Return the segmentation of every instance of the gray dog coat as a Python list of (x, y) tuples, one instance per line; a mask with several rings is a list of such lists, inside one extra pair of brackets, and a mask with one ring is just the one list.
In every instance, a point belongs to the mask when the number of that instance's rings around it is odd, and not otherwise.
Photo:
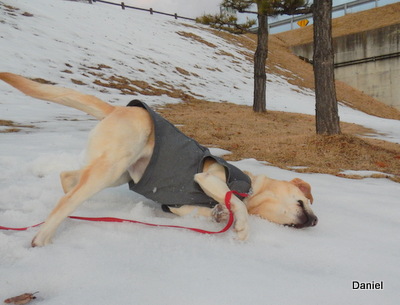
[(138, 193), (158, 203), (163, 204), (163, 211), (169, 211), (168, 207), (179, 207), (183, 205), (191, 205), (208, 207), (213, 208), (217, 203), (215, 200), (205, 194), (201, 188), (194, 180), (194, 175), (202, 171), (204, 163), (207, 158), (211, 158), (224, 167), (226, 172), (227, 180), (227, 184), (230, 189), (243, 193), (248, 193), (251, 187), (251, 181), (249, 177), (236, 167), (219, 157), (213, 156), (208, 149), (179, 131), (175, 126), (155, 112), (149, 106), (142, 102), (137, 100), (133, 100), (126, 106), (141, 107), (147, 110), (153, 120), (155, 131), (155, 143), (154, 150), (149, 163), (141, 179), (136, 184), (132, 179), (129, 183), (130, 190)]

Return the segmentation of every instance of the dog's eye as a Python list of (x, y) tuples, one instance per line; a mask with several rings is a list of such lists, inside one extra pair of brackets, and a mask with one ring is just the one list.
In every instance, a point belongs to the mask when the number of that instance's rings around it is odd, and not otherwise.
[(297, 201), (299, 206), (302, 207), (304, 207), (304, 202), (301, 200), (299, 200)]

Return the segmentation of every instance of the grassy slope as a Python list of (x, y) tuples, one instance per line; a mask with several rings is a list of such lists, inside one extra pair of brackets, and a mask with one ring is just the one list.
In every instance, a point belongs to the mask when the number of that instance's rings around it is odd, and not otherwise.
[[(98, 76), (97, 85), (119, 89), (123, 94), (166, 95), (181, 99), (186, 103), (163, 106), (160, 110), (163, 115), (181, 128), (186, 133), (204, 144), (229, 150), (233, 154), (226, 157), (232, 160), (247, 158), (255, 158), (266, 161), (283, 168), (290, 168), (294, 166), (302, 166), (295, 171), (326, 173), (340, 175), (342, 169), (379, 171), (394, 175), (391, 179), (400, 182), (400, 145), (369, 139), (361, 138), (357, 135), (372, 132), (354, 124), (342, 124), (343, 135), (332, 137), (315, 136), (314, 116), (270, 111), (264, 114), (253, 113), (251, 107), (234, 105), (229, 103), (214, 103), (198, 99), (189, 92), (177, 89), (169, 84), (158, 83), (150, 84), (140, 80), (129, 79), (123, 76), (116, 76), (106, 80), (98, 70), (93, 68), (92, 74)], [(268, 72), (282, 74), (288, 78), (289, 82), (298, 86), (313, 89), (314, 85), (312, 66), (300, 60), (289, 51), (288, 41), (294, 42), (295, 37), (308, 38), (313, 29), (307, 28), (300, 34), (294, 31), (276, 35), (270, 37), (269, 46)], [(387, 118), (400, 119), (400, 112), (340, 82), (336, 83), (338, 99), (355, 108), (370, 114)], [(244, 46), (247, 60), (252, 61), (256, 42), (256, 35), (236, 35), (210, 30), (215, 34), (230, 43)], [(344, 26), (349, 32), (365, 25), (360, 25), (362, 20), (372, 21), (368, 14), (377, 14), (375, 9), (361, 13), (349, 15), (334, 21), (334, 25)], [(12, 122), (0, 120), (0, 125), (7, 127), (0, 132), (17, 132), (22, 127), (34, 127), (32, 126), (17, 126)], [(384, 17), (376, 27), (382, 26), (383, 21), (393, 20), (387, 10), (389, 8), (400, 9), (400, 3), (382, 8)], [(342, 20), (350, 20), (355, 26), (351, 27)], [(207, 44), (203, 39), (201, 42)]]
[[(372, 132), (353, 124), (342, 124), (343, 135), (331, 137), (315, 136), (314, 116), (269, 111), (264, 114), (254, 114), (250, 107), (227, 104), (218, 104), (190, 99), (187, 104), (172, 105), (160, 111), (174, 123), (183, 125), (182, 130), (202, 143), (223, 148), (234, 153), (226, 157), (232, 160), (246, 158), (255, 158), (266, 161), (283, 168), (298, 166), (304, 167), (295, 171), (326, 173), (340, 175), (341, 170), (364, 170), (379, 171), (394, 175), (393, 180), (400, 182), (400, 145), (359, 137), (360, 134)], [(314, 89), (314, 83), (312, 66), (300, 60), (290, 52), (288, 41), (292, 45), (305, 42), (312, 37), (312, 27), (270, 36), (269, 43), (269, 56), (267, 69), (271, 73), (284, 74), (293, 85)], [(356, 32), (359, 28), (368, 29), (377, 28), (398, 22), (400, 15), (400, 3), (334, 19), (334, 35), (338, 36)], [(393, 119), (400, 119), (400, 112), (357, 90), (341, 82), (336, 83), (338, 100), (354, 108), (376, 116)], [(231, 43), (242, 45), (248, 49), (247, 59), (251, 61), (256, 42), (256, 36), (251, 34), (240, 36), (235, 36), (222, 32), (213, 32)], [(374, 175), (374, 177), (385, 177), (385, 175)], [(360, 176), (346, 176), (354, 179)]]

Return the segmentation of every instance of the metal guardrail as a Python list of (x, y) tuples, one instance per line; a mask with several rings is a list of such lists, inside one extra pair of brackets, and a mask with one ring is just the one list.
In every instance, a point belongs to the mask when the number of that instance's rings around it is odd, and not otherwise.
[[(347, 14), (347, 9), (348, 9), (362, 5), (369, 3), (375, 2), (375, 7), (379, 6), (378, 5), (378, 1), (380, 0), (357, 0), (350, 2), (332, 7), (332, 12), (343, 11)], [(270, 23), (268, 28), (272, 28), (288, 24), (291, 24), (291, 29), (293, 29), (293, 23), (299, 21), (303, 19), (312, 18), (312, 14), (310, 13), (311, 14), (306, 14), (297, 16), (293, 16), (290, 18)]]
[[(382, 60), (400, 57), (400, 52), (395, 52), (393, 53), (392, 53), (381, 55), (370, 57), (359, 59), (343, 62), (338, 63), (334, 63), (334, 68), (336, 68), (348, 66), (365, 63), (372, 62), (376, 62)], [(303, 56), (298, 56), (300, 59), (308, 63), (313, 64), (313, 59), (308, 58)]]
[(124, 10), (127, 8), (130, 9), (134, 9), (142, 11), (146, 11), (150, 13), (151, 14), (158, 14), (162, 15), (171, 16), (175, 18), (176, 19), (183, 19), (188, 20), (195, 21), (195, 19), (181, 16), (177, 15), (177, 13), (174, 14), (166, 13), (154, 10), (152, 8), (148, 9), (136, 7), (128, 5), (124, 5), (126, 4), (123, 2), (118, 3), (100, 0), (88, 0), (90, 4), (91, 3), (94, 2), (98, 2), (112, 5), (119, 6)]
[(339, 63), (335, 63), (334, 66), (335, 68), (348, 66), (358, 64), (370, 62), (374, 62), (387, 59), (396, 58), (400, 57), (400, 52), (396, 52), (388, 54), (387, 54), (370, 57), (344, 62)]

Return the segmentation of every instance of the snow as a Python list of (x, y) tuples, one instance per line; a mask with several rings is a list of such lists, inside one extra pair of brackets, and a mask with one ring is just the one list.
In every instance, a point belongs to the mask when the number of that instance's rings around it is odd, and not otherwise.
[[(319, 174), (301, 174), (275, 168), (262, 160), (248, 159), (233, 163), (239, 168), (278, 179), (290, 180), (297, 176), (312, 184), (315, 201), (313, 208), (320, 222), (315, 228), (297, 230), (269, 223), (256, 217), (250, 216), (251, 236), (247, 242), (238, 242), (233, 231), (218, 235), (204, 235), (177, 229), (153, 228), (135, 224), (91, 223), (67, 219), (59, 229), (51, 245), (41, 248), (30, 248), (30, 242), (37, 228), (22, 232), (0, 231), (0, 300), (26, 292), (39, 291), (35, 304), (147, 304), (151, 305), (186, 304), (260, 304), (397, 304), (400, 284), (399, 204), (400, 186), (387, 179), (370, 179), (354, 180)], [(0, 70), (51, 80), (60, 85), (76, 89), (119, 105), (127, 104), (132, 97), (122, 95), (116, 90), (102, 88), (92, 83), (97, 77), (82, 72), (84, 68), (103, 64), (112, 68), (100, 70), (105, 76), (120, 75), (152, 83), (161, 81), (213, 101), (250, 105), (252, 100), (252, 65), (244, 59), (243, 50), (229, 45), (211, 33), (190, 23), (106, 5), (46, 0), (2, 0), (0, 20), (1, 63)], [(0, 133), (0, 226), (23, 227), (43, 221), (62, 193), (58, 177), (60, 171), (78, 168), (82, 162), (86, 138), (95, 121), (83, 113), (27, 97), (1, 82), (0, 118), (38, 126), (34, 129), (25, 128), (20, 133)], [(180, 218), (165, 214), (155, 205), (122, 186), (101, 192), (80, 206), (74, 215), (119, 217), (164, 224), (181, 225), (217, 230), (222, 226), (201, 218), (186, 217)], [(314, 92), (292, 86), (280, 75), (268, 75), (268, 109), (314, 114)], [(340, 105), (341, 120), (364, 125), (377, 131), (373, 136), (400, 144), (400, 122), (368, 115)], [(369, 282), (384, 282), (384, 290), (365, 291), (352, 289), (352, 281)], [(165, 96), (134, 96), (152, 105), (182, 101)], [(215, 48), (182, 35), (177, 32), (192, 33), (213, 44)], [(19, 8), (19, 11), (7, 12), (2, 3)], [(73, 85), (71, 78), (83, 81), (87, 86)], [(177, 66), (192, 74), (184, 75), (177, 72)], [(31, 13), (33, 17), (22, 16), (23, 11)], [(71, 70), (72, 74), (62, 73), (65, 69)]]

